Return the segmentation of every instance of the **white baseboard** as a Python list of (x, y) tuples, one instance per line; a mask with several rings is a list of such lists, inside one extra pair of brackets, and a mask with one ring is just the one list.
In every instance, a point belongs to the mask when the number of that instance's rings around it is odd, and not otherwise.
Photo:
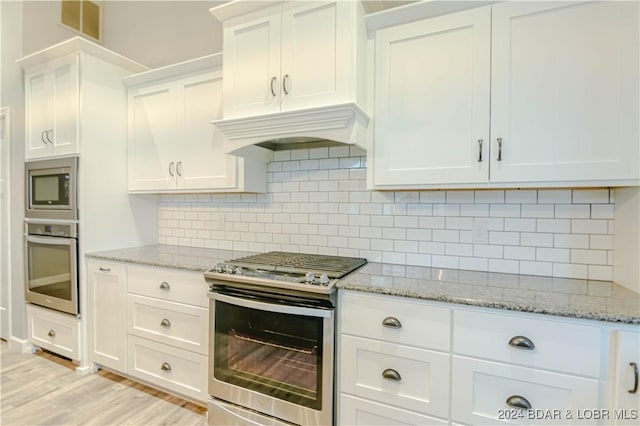
[(75, 368), (75, 371), (77, 374), (82, 376), (87, 375), (94, 372), (91, 368), (91, 365), (80, 365)]
[(34, 353), (36, 348), (26, 339), (22, 339), (12, 336), (9, 341), (9, 346), (10, 350), (14, 352), (25, 353)]

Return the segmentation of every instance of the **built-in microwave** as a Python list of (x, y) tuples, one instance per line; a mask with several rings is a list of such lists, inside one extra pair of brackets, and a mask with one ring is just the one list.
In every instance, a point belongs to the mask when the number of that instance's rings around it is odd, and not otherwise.
[(25, 185), (26, 201), (25, 218), (30, 219), (78, 220), (77, 201), (77, 179), (78, 157), (68, 157), (65, 158), (30, 161), (25, 163), (26, 187)]

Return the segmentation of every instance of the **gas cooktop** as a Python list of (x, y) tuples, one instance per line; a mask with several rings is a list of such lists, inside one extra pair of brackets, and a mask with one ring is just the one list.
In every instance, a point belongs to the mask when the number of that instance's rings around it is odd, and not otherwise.
[(295, 290), (317, 293), (332, 293), (336, 281), (366, 264), (366, 259), (349, 257), (272, 251), (231, 260), (217, 265), (204, 273), (206, 280), (211, 283), (230, 285), (234, 283), (246, 284)]

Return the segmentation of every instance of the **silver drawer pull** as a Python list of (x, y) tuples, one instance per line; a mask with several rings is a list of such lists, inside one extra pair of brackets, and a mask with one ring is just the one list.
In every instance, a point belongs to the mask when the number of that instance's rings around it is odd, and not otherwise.
[(629, 365), (633, 368), (634, 376), (634, 385), (633, 389), (628, 390), (628, 393), (633, 394), (637, 393), (638, 388), (639, 376), (638, 367), (636, 363), (634, 362), (630, 362)]
[(48, 336), (51, 337), (55, 337), (56, 335), (56, 334), (54, 330), (50, 330), (48, 333)]
[(168, 282), (165, 281), (161, 283), (159, 287), (162, 290), (170, 290), (170, 286)]
[(532, 407), (529, 401), (525, 398), (521, 396), (517, 395), (512, 395), (506, 400), (506, 404), (509, 406), (513, 408), (526, 410), (530, 410), (533, 408)]
[(100, 267), (99, 270), (102, 272), (111, 272), (111, 269), (109, 268)]
[(525, 350), (534, 350), (535, 346), (533, 342), (528, 338), (523, 336), (516, 336), (512, 338), (511, 338), (508, 345), (516, 349)]
[(171, 322), (167, 319), (165, 318), (164, 320), (163, 318), (160, 324), (162, 327), (169, 328), (171, 326)]
[(382, 377), (388, 380), (395, 381), (401, 381), (401, 377), (399, 373), (396, 370), (392, 369), (385, 369), (382, 374)]
[(172, 370), (172, 369), (169, 363), (165, 362), (163, 362), (161, 366), (161, 370), (163, 371), (167, 371), (168, 372)]
[(382, 322), (383, 327), (399, 329), (403, 327), (401, 323), (397, 318), (393, 317), (386, 317)]

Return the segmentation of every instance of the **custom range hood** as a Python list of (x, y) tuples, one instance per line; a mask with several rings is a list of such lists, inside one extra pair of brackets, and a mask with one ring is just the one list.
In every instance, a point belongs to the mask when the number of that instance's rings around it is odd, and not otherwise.
[(331, 105), (251, 116), (217, 120), (211, 122), (225, 136), (224, 149), (225, 153), (256, 160), (269, 161), (270, 151), (346, 145), (354, 145), (366, 150), (367, 127), (369, 123), (369, 117), (356, 103), (342, 103), (344, 104)]

